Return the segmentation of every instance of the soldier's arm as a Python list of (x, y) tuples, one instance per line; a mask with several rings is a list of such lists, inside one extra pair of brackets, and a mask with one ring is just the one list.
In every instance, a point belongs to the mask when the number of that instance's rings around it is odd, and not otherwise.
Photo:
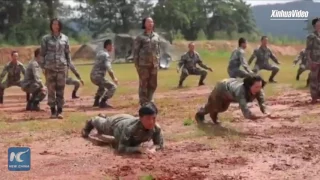
[(8, 72), (8, 65), (5, 65), (3, 70), (2, 71), (1, 75), (0, 76), (0, 83), (1, 83), (3, 79), (6, 75)]
[(138, 64), (139, 58), (139, 54), (141, 46), (141, 39), (138, 35), (134, 41), (133, 54), (133, 62), (134, 62), (137, 67), (139, 63)]
[(203, 63), (203, 62), (198, 54), (197, 53), (198, 61), (197, 62), (199, 66), (203, 68), (204, 69), (209, 70), (210, 68), (204, 64)]
[(248, 65), (252, 65), (251, 64), (256, 57), (256, 50), (254, 50), (248, 61)]
[(47, 41), (45, 37), (43, 37), (41, 42), (40, 49), (40, 55), (42, 59), (41, 63), (39, 64), (41, 68), (44, 68), (45, 61), (45, 57), (47, 49), (47, 44), (46, 40)]
[(41, 75), (39, 70), (41, 70), (36, 67), (37, 66), (32, 65), (32, 70), (34, 78), (35, 81), (40, 84), (41, 88), (45, 87), (44, 86), (41, 79)]
[(300, 61), (302, 60), (303, 55), (303, 51), (301, 51), (294, 61), (293, 63), (296, 64)]
[(80, 75), (73, 64), (71, 60), (69, 63), (70, 63), (69, 66), (69, 67), (72, 72), (76, 77), (78, 80), (81, 80), (81, 76)]
[(103, 56), (106, 68), (109, 75), (112, 79), (114, 82), (116, 78), (113, 71), (112, 67), (111, 58), (109, 57), (105, 54)]
[(153, 133), (153, 138), (152, 138), (154, 145), (156, 147), (156, 151), (157, 150), (163, 149), (163, 143), (164, 145), (163, 140), (163, 136), (161, 130), (161, 128), (157, 126), (156, 125), (156, 130), (154, 134)]
[(177, 68), (180, 69), (184, 64), (185, 60), (185, 56), (183, 55), (182, 55), (179, 62), (178, 61)]
[(25, 72), (26, 70), (23, 64), (21, 64), (21, 72), (25, 77)]
[(272, 52), (269, 48), (270, 56), (270, 57), (276, 64), (280, 64), (277, 58)]
[(131, 135), (130, 130), (129, 128), (125, 128), (121, 134), (120, 137), (118, 147), (118, 152), (121, 153), (141, 153), (140, 148), (140, 146), (130, 146), (130, 139)]
[(314, 38), (312, 34), (310, 35), (308, 35), (306, 42), (306, 46), (305, 50), (306, 56), (308, 60), (309, 64), (311, 64), (311, 52), (313, 44)]
[(247, 105), (247, 102), (244, 92), (239, 92), (241, 93), (237, 94), (237, 100), (239, 104), (239, 106), (245, 118), (250, 119), (254, 119), (255, 116), (253, 114), (249, 109)]
[(70, 68), (71, 62), (71, 54), (69, 42), (69, 40), (66, 36), (67, 40), (66, 38), (66, 43), (64, 53), (65, 51), (65, 57), (67, 61), (67, 64)]
[(245, 71), (250, 72), (248, 73), (252, 73), (252, 72), (248, 64), (247, 63), (247, 62), (244, 56), (244, 52), (238, 51), (238, 55), (240, 60), (240, 62)]
[(266, 113), (265, 97), (263, 90), (261, 90), (258, 94), (257, 99), (260, 109), (260, 110), (262, 113)]

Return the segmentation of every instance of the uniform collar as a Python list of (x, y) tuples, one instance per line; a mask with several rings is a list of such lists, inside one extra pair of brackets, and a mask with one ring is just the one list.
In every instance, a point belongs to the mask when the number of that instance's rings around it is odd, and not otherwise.
[(154, 31), (151, 32), (151, 34), (147, 34), (145, 30), (144, 32), (144, 35), (152, 37), (153, 35), (154, 37)]
[(51, 35), (53, 38), (61, 38), (62, 36), (62, 34), (60, 32), (58, 36), (55, 36), (52, 32)]

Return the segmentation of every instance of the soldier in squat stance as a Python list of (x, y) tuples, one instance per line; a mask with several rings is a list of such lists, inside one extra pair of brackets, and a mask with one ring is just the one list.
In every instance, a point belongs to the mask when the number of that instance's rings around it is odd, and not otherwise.
[[(160, 126), (156, 122), (157, 108), (151, 103), (147, 103), (139, 109), (139, 117), (135, 117), (128, 114), (120, 114), (108, 117), (101, 115), (94, 117), (87, 121), (85, 126), (82, 131), (82, 135), (84, 138), (88, 138), (91, 131), (95, 128), (98, 133), (96, 137), (102, 141), (112, 144), (116, 148), (118, 152), (123, 153), (152, 153), (163, 148), (163, 139)], [(141, 143), (149, 141), (149, 140), (153, 140), (154, 146), (151, 148), (147, 148), (140, 146)]]
[(40, 110), (39, 103), (45, 98), (47, 94), (47, 90), (41, 79), (41, 75), (42, 69), (41, 69), (39, 64), (41, 59), (40, 54), (40, 48), (39, 48), (34, 51), (34, 59), (30, 61), (26, 69), (26, 73), (24, 79), (21, 83), (21, 89), (27, 93), (31, 93), (32, 94), (31, 99), (27, 102), (26, 109), (27, 111), (31, 110), (32, 111), (38, 111)]
[[(70, 60), (70, 64), (68, 66), (67, 74), (66, 85), (74, 85), (74, 89), (72, 93), (72, 99), (76, 99), (80, 97), (77, 96), (77, 92), (80, 86), (80, 82), (83, 86), (84, 84), (84, 83), (81, 78), (80, 75), (71, 61)], [(69, 69), (71, 70), (78, 80), (74, 79), (71, 77), (69, 77)]]
[(178, 64), (177, 73), (181, 68), (181, 74), (178, 87), (182, 87), (183, 83), (183, 82), (187, 77), (189, 75), (200, 75), (200, 79), (198, 85), (200, 86), (204, 85), (204, 81), (207, 75), (207, 72), (204, 70), (202, 70), (196, 66), (197, 64), (204, 69), (208, 70), (212, 72), (212, 69), (203, 64), (202, 59), (201, 61), (200, 56), (195, 50), (195, 44), (192, 42), (188, 44), (189, 51), (182, 55), (179, 63)]
[[(299, 81), (300, 77), (301, 74), (305, 71), (310, 69), (308, 63), (307, 64), (307, 59), (305, 51), (305, 49), (302, 49), (297, 57), (294, 61), (293, 63), (295, 67), (295, 64), (296, 66), (298, 62), (300, 62), (296, 77), (296, 80)], [(306, 88), (309, 84), (310, 80), (310, 73), (309, 73), (307, 81)]]
[[(108, 108), (112, 107), (111, 105), (107, 103), (108, 99), (112, 98), (116, 90), (118, 82), (117, 78), (115, 76), (111, 66), (111, 58), (109, 53), (111, 53), (113, 49), (113, 45), (111, 40), (107, 39), (104, 43), (104, 50), (101, 51), (97, 53), (95, 62), (91, 72), (90, 76), (92, 83), (98, 86), (98, 89), (95, 98), (94, 105), (92, 106), (96, 107), (98, 106), (101, 108)], [(105, 78), (106, 72), (108, 72), (114, 83), (106, 79)]]
[[(21, 74), (25, 75), (25, 69), (23, 65), (19, 60), (18, 62), (18, 56), (19, 56), (17, 51), (13, 51), (11, 54), (11, 61), (7, 64), (5, 65), (3, 70), (0, 76), (0, 104), (3, 104), (4, 92), (5, 89), (10, 87), (12, 86), (16, 86), (21, 87), (21, 83), (20, 78), (21, 80)], [(30, 98), (30, 94), (28, 92), (26, 95), (27, 102)], [(7, 79), (3, 82), (2, 83), (3, 78), (7, 75)]]
[(247, 103), (257, 99), (260, 107), (261, 112), (267, 114), (266, 109), (264, 97), (263, 87), (265, 86), (265, 82), (260, 76), (256, 75), (252, 75), (247, 77), (242, 81), (232, 78), (221, 81), (217, 83), (214, 89), (209, 96), (208, 100), (205, 106), (201, 108), (196, 114), (195, 118), (196, 118), (197, 122), (203, 122), (206, 114), (210, 114), (212, 121), (217, 124), (218, 122), (218, 113), (225, 112), (228, 108), (231, 102), (238, 102), (242, 112), (245, 118), (253, 120), (260, 118), (251, 112), (248, 107)]

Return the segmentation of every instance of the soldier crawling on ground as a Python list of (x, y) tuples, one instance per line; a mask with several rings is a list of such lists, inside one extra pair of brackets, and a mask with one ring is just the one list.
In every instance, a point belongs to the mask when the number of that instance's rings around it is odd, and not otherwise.
[[(72, 99), (76, 99), (80, 97), (77, 96), (77, 92), (80, 86), (80, 82), (83, 86), (84, 84), (84, 83), (81, 78), (80, 75), (73, 64), (71, 60), (70, 63), (68, 65), (67, 73), (66, 77), (67, 77), (66, 81), (66, 85), (74, 85), (74, 88), (72, 94)], [(69, 77), (69, 69), (71, 70), (78, 80), (74, 79), (71, 77)]]
[(177, 71), (178, 73), (181, 68), (181, 74), (178, 87), (180, 88), (183, 86), (183, 82), (187, 77), (189, 75), (200, 75), (200, 79), (198, 85), (200, 86), (204, 85), (204, 81), (207, 75), (207, 72), (204, 70), (202, 70), (196, 66), (197, 64), (204, 69), (208, 70), (212, 72), (213, 70), (209, 67), (203, 64), (202, 59), (201, 61), (200, 56), (195, 50), (195, 44), (192, 42), (188, 44), (189, 51), (182, 55), (179, 63), (178, 64)]
[[(118, 82), (117, 78), (115, 76), (111, 66), (111, 58), (109, 54), (113, 49), (113, 45), (111, 40), (107, 39), (104, 43), (104, 50), (100, 51), (97, 53), (95, 62), (91, 72), (90, 76), (92, 83), (98, 86), (98, 89), (95, 98), (94, 105), (92, 106), (96, 107), (98, 106), (101, 108), (108, 108), (113, 107), (107, 103), (107, 99), (108, 100), (113, 97), (114, 94), (116, 90)], [(114, 83), (106, 79), (105, 78), (106, 72), (108, 72)], [(101, 102), (100, 100), (101, 97)]]
[[(144, 104), (139, 110), (139, 117), (135, 117), (131, 115), (127, 114), (120, 114), (108, 117), (103, 115), (96, 116), (87, 121), (85, 126), (82, 131), (82, 137), (88, 138), (90, 133), (94, 129), (96, 129), (98, 133), (95, 137), (104, 142), (112, 144), (116, 148), (118, 152), (123, 153), (152, 153), (163, 148), (163, 139), (160, 126), (156, 122), (156, 116), (158, 111), (156, 107), (153, 103), (149, 102)], [(152, 139), (154, 145), (150, 148), (141, 146), (142, 142), (147, 142)]]
[[(308, 61), (305, 51), (305, 49), (302, 49), (297, 57), (292, 64), (297, 65), (298, 62), (300, 62), (296, 77), (296, 80), (299, 81), (300, 77), (301, 74), (305, 71), (310, 69), (308, 64), (307, 61)], [(310, 81), (310, 73), (309, 73), (306, 86), (308, 86)]]
[(253, 72), (257, 73), (261, 70), (263, 70), (272, 71), (272, 72), (269, 78), (269, 82), (272, 83), (276, 83), (276, 80), (275, 82), (274, 78), (279, 71), (279, 67), (275, 65), (271, 65), (268, 60), (269, 60), (270, 57), (277, 65), (280, 65), (280, 63), (276, 57), (272, 52), (267, 46), (268, 42), (268, 40), (267, 36), (262, 36), (261, 39), (261, 45), (259, 48), (255, 49), (253, 53), (249, 59), (248, 62), (249, 66), (256, 57), (257, 59), (255, 65), (253, 69)]
[[(12, 86), (16, 86), (21, 87), (21, 74), (25, 75), (25, 69), (22, 63), (19, 61), (18, 60), (19, 55), (17, 51), (12, 51), (11, 56), (11, 61), (7, 64), (5, 66), (0, 76), (0, 104), (3, 104), (4, 92), (5, 89), (10, 87)], [(28, 92), (26, 95), (26, 99), (27, 101), (30, 99), (30, 95)], [(3, 82), (2, 83), (3, 78), (7, 75), (7, 79)]]
[(41, 79), (41, 74), (42, 70), (39, 64), (41, 60), (40, 52), (40, 48), (39, 48), (34, 51), (34, 59), (30, 61), (26, 69), (26, 73), (24, 79), (21, 83), (21, 89), (27, 93), (31, 93), (32, 95), (26, 106), (26, 110), (38, 111), (40, 110), (39, 103), (45, 98), (47, 94), (47, 90)]
[[(231, 55), (228, 67), (228, 73), (230, 78), (235, 78), (239, 77), (240, 78), (244, 78), (248, 76), (251, 76), (249, 75), (254, 73), (253, 72), (250, 68), (245, 58), (245, 50), (247, 46), (247, 42), (246, 39), (242, 38), (241, 37), (238, 41), (238, 48), (233, 51)], [(245, 71), (241, 70), (240, 67), (241, 66), (243, 67)]]
[(216, 124), (218, 124), (218, 113), (225, 112), (228, 108), (231, 102), (238, 102), (242, 112), (245, 118), (249, 119), (254, 120), (258, 119), (259, 117), (251, 112), (248, 107), (247, 103), (257, 99), (262, 113), (269, 115), (266, 110), (264, 95), (263, 89), (266, 83), (260, 76), (256, 75), (252, 75), (247, 77), (242, 81), (232, 78), (223, 80), (217, 83), (214, 89), (209, 96), (208, 100), (205, 106), (200, 108), (200, 109), (196, 114), (195, 118), (199, 123), (203, 122), (206, 114), (210, 114), (212, 121)]

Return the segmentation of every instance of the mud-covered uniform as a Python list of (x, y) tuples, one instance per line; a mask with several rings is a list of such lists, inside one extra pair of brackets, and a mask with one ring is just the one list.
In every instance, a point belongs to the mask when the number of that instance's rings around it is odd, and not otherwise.
[[(233, 51), (231, 55), (228, 67), (228, 73), (230, 78), (235, 78), (239, 77), (240, 78), (244, 78), (248, 76), (253, 73), (250, 68), (245, 58), (245, 50), (239, 47)], [(241, 70), (240, 67), (241, 66), (243, 67), (245, 71)]]
[(248, 102), (252, 102), (253, 100), (257, 99), (261, 112), (265, 113), (266, 109), (263, 90), (256, 94), (257, 95), (252, 95), (250, 92), (246, 91), (243, 85), (243, 82), (233, 78), (229, 78), (231, 79), (226, 79), (221, 81), (217, 83), (214, 89), (209, 96), (208, 100), (205, 106), (200, 109), (197, 114), (203, 116), (209, 114), (213, 121), (217, 120), (218, 113), (225, 112), (228, 108), (231, 102), (238, 102), (241, 110), (245, 118), (249, 119), (253, 119), (253, 113), (249, 109), (247, 105)]
[(120, 153), (134, 153), (139, 152), (139, 145), (144, 142), (151, 140), (153, 141), (154, 145), (159, 147), (157, 149), (163, 149), (163, 137), (161, 132), (161, 128), (157, 124), (152, 130), (148, 130), (144, 128), (139, 118), (128, 114), (119, 114), (114, 116), (106, 117), (102, 116), (102, 115), (91, 118), (86, 125), (85, 129), (91, 129), (95, 128), (99, 134), (109, 135), (114, 137), (114, 145)]

